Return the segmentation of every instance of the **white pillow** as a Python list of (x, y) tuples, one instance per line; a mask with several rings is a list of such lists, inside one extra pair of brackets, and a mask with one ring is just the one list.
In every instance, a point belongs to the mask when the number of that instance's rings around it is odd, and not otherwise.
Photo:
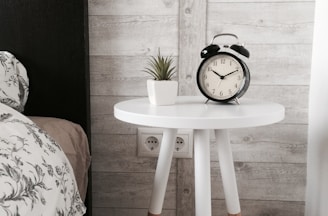
[(0, 51), (0, 102), (9, 106), (21, 112), (23, 111), (28, 97), (29, 87), (29, 82), (26, 69), (15, 57), (14, 55), (6, 51)]

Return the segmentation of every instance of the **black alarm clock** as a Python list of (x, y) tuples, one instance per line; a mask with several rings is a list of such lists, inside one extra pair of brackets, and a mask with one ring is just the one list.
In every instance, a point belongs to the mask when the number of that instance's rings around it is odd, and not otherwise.
[(201, 57), (203, 60), (200, 65), (197, 72), (197, 84), (202, 94), (210, 100), (221, 102), (229, 102), (234, 101), (239, 105), (238, 99), (244, 95), (248, 88), (250, 83), (250, 72), (245, 62), (240, 58), (238, 56), (249, 58), (250, 55), (248, 50), (243, 46), (238, 43), (230, 45), (223, 45), (222, 48), (218, 45), (213, 43), (215, 38), (222, 36), (229, 36), (234, 37), (238, 42), (238, 38), (235, 34), (227, 33), (219, 34), (214, 36), (209, 46), (205, 47), (201, 52)]

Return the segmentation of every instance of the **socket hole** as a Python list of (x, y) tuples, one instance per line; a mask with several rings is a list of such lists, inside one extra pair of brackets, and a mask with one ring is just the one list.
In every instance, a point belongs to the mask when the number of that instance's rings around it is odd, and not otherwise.
[(181, 137), (177, 137), (176, 139), (175, 150), (178, 151), (182, 149), (185, 144), (184, 139)]
[(159, 147), (159, 141), (156, 137), (152, 136), (148, 137), (145, 141), (145, 144), (150, 151), (153, 151)]

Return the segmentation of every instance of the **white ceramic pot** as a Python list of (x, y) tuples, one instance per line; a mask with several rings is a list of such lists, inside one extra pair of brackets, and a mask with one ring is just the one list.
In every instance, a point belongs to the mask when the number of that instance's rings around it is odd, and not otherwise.
[(170, 105), (175, 104), (176, 99), (178, 92), (178, 82), (173, 80), (164, 80), (160, 81), (154, 80), (147, 80), (147, 88), (149, 100), (151, 104), (158, 105), (158, 106), (163, 105)]

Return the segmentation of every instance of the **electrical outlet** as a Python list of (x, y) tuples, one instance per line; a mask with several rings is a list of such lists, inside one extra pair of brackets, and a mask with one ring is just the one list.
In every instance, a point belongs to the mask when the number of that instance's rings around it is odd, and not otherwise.
[[(138, 128), (138, 156), (151, 157), (158, 157), (159, 152), (163, 135), (163, 128)], [(175, 146), (174, 150), (173, 157), (178, 158), (192, 158), (193, 152), (193, 131), (186, 129), (178, 129)]]
[(158, 138), (153, 136), (150, 136), (146, 138), (144, 144), (145, 142), (145, 145), (150, 152), (155, 151), (159, 148), (159, 142)]

